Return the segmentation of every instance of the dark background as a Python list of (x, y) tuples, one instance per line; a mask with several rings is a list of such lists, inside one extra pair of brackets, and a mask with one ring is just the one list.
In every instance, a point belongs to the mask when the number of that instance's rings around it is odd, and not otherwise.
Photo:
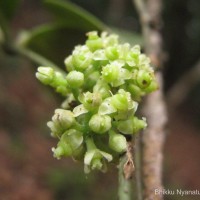
[[(74, 162), (69, 158), (58, 161), (52, 157), (51, 147), (56, 145), (56, 141), (49, 136), (49, 131), (45, 123), (50, 120), (55, 108), (59, 107), (61, 101), (52, 91), (38, 82), (35, 77), (35, 72), (37, 68), (36, 64), (25, 58), (16, 54), (7, 46), (2, 45), (0, 48), (0, 199), (5, 200), (84, 200), (117, 199), (117, 170), (115, 166), (111, 166), (107, 174), (96, 172), (86, 176), (83, 172), (83, 167), (81, 163)], [(165, 147), (164, 172), (164, 181), (165, 189), (200, 189), (200, 88), (200, 80), (192, 87), (186, 99), (179, 104), (173, 107), (173, 103), (168, 105), (169, 111), (169, 123), (167, 127), (167, 134)], [(185, 74), (194, 67), (200, 58), (200, 1), (196, 0), (165, 0), (163, 3), (163, 27), (162, 31), (164, 47), (166, 58), (164, 69), (165, 89), (165, 94), (167, 99), (170, 91), (182, 77)], [(131, 0), (74, 0), (73, 2), (92, 13), (107, 24), (112, 26), (116, 26), (134, 32), (141, 33), (141, 29), (137, 14)], [(22, 0), (19, 5), (10, 23), (11, 34), (11, 38), (15, 39), (20, 31), (51, 21), (52, 17), (44, 7), (40, 1), (28, 0)], [(191, 199), (191, 196), (165, 196), (165, 199)], [(192, 196), (192, 199), (199, 199), (197, 197)]]

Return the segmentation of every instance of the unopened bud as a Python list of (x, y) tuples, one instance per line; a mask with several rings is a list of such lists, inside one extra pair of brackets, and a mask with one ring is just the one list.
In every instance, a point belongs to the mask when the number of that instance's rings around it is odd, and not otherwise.
[(83, 73), (76, 71), (71, 71), (67, 76), (66, 78), (68, 83), (71, 88), (77, 88), (83, 85), (84, 81), (84, 77)]
[(101, 134), (107, 132), (111, 127), (111, 118), (107, 115), (100, 115), (97, 114), (93, 115), (89, 122), (89, 126), (93, 132)]

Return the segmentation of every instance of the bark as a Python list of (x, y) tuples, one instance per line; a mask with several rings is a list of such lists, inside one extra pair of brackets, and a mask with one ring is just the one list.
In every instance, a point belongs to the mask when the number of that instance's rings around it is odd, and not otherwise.
[(163, 79), (162, 72), (158, 71), (161, 67), (163, 62), (162, 39), (160, 32), (161, 27), (162, 23), (161, 20), (162, 0), (133, 0), (136, 6), (138, 11), (142, 27), (143, 34), (145, 41), (145, 50), (148, 55), (151, 59), (153, 64), (157, 70), (156, 77), (159, 83), (160, 87), (157, 91), (151, 94), (145, 99), (143, 115), (147, 118), (148, 126), (144, 132), (142, 136), (142, 169), (144, 190), (143, 195), (143, 199), (148, 200), (159, 200), (163, 199), (162, 194), (158, 195), (155, 194), (155, 189), (163, 189), (162, 182), (162, 173), (163, 149), (165, 137), (165, 133), (164, 131), (167, 118), (166, 113), (166, 107), (163, 94), (162, 85)]

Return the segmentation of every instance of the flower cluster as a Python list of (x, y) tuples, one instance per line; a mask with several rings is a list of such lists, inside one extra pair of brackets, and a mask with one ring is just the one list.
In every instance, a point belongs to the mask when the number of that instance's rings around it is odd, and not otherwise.
[(94, 169), (102, 170), (106, 170), (106, 163), (111, 161), (116, 158), (122, 153), (126, 151), (127, 145), (126, 136), (134, 134), (146, 127), (146, 122), (145, 118), (140, 119), (134, 115), (141, 97), (157, 89), (157, 83), (155, 79), (153, 69), (150, 65), (150, 60), (146, 55), (141, 53), (140, 47), (137, 45), (131, 47), (128, 43), (120, 44), (117, 35), (104, 33), (99, 36), (96, 31), (87, 33), (87, 39), (84, 45), (76, 46), (71, 55), (66, 58), (64, 62), (66, 66), (67, 74), (66, 76), (50, 67), (39, 67), (36, 76), (42, 83), (52, 86), (61, 94), (67, 98), (60, 109), (56, 109), (51, 121), (47, 123), (53, 137), (57, 137), (59, 141), (56, 147), (52, 149), (55, 157), (60, 158), (64, 156), (71, 156), (77, 160), (83, 160), (85, 165), (85, 172), (87, 173)]

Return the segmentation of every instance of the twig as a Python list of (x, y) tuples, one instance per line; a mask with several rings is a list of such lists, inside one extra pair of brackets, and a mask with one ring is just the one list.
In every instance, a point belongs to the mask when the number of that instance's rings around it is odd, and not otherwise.
[(141, 161), (142, 150), (141, 147), (141, 134), (137, 134), (139, 135), (135, 137), (135, 164), (136, 168), (135, 172), (136, 176), (136, 182), (137, 196), (137, 200), (142, 200), (143, 196), (142, 198), (142, 171), (141, 166), (142, 168)]
[[(159, 200), (163, 199), (162, 195), (155, 195), (155, 189), (162, 189), (162, 163), (163, 157), (162, 152), (165, 138), (164, 129), (167, 117), (166, 116), (166, 106), (164, 100), (163, 101), (162, 82), (163, 80), (161, 72), (157, 72), (156, 77), (160, 85), (160, 89), (147, 97), (144, 106), (144, 114), (148, 121), (148, 127), (144, 132), (142, 137), (143, 151), (143, 156), (142, 160), (143, 168), (143, 173), (144, 195), (143, 199), (150, 200)], [(162, 55), (162, 39), (160, 33), (161, 22), (160, 18), (161, 8), (162, 3), (161, 0), (133, 0), (136, 6), (139, 14), (142, 27), (143, 34), (145, 39), (145, 48), (146, 52), (150, 57), (153, 63), (157, 69), (161, 67), (163, 62)]]
[[(162, 194), (158, 195), (155, 195), (155, 190), (158, 189), (158, 190), (163, 189), (162, 182), (162, 168), (163, 154), (162, 154), (164, 143), (165, 137), (164, 130), (167, 118), (166, 115), (165, 105), (163, 100), (163, 96), (160, 90), (158, 90), (147, 97), (143, 108), (144, 110), (144, 114), (148, 120), (148, 128), (144, 131), (142, 139), (143, 143), (143, 162), (142, 160), (143, 168), (143, 172), (144, 194), (144, 200), (159, 200), (163, 199)], [(162, 74), (157, 72), (157, 77), (158, 81), (161, 85)]]
[(119, 200), (131, 200), (132, 194), (132, 178), (134, 170), (133, 157), (133, 152), (132, 143), (130, 142), (128, 142), (127, 149), (127, 151), (125, 155), (124, 155), (120, 158), (119, 169), (119, 181), (118, 194)]

